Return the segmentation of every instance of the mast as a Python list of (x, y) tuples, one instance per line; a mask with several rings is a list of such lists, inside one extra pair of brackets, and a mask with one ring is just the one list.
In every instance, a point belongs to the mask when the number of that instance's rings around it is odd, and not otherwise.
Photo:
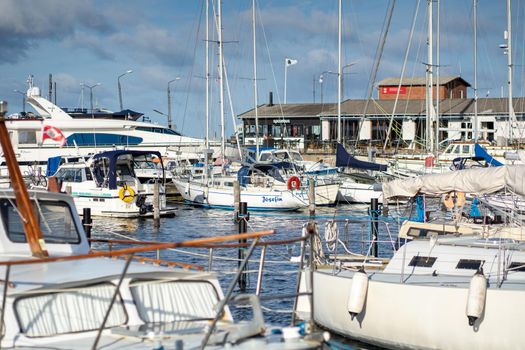
[[(41, 258), (49, 256), (45, 248), (45, 244), (38, 220), (25, 185), (11, 142), (8, 131), (6, 126), (4, 117), (7, 111), (7, 102), (0, 101), (0, 142), (5, 160), (7, 164), (11, 182), (15, 194), (17, 210), (21, 216), (26, 238), (33, 256)], [(32, 84), (32, 79), (30, 83)]]
[(473, 138), (474, 142), (478, 142), (478, 97), (477, 74), (477, 0), (473, 0), (473, 7), (474, 43), (474, 109), (473, 130), (473, 134), (474, 132)]
[(205, 173), (205, 186), (208, 187), (209, 165), (209, 89), (210, 91), (209, 82), (209, 19), (209, 0), (206, 0), (205, 9), (206, 13), (205, 18), (206, 22), (205, 27), (205, 130)]
[(434, 155), (437, 159), (439, 155), (439, 151), (440, 119), (439, 111), (440, 103), (440, 0), (436, 0), (437, 10), (437, 16), (436, 33), (437, 31), (436, 40), (436, 95), (435, 132), (435, 142)]
[(428, 7), (428, 11), (427, 54), (428, 61), (427, 64), (427, 85), (426, 108), (426, 124), (427, 146), (426, 144), (427, 151), (432, 151), (434, 146), (434, 142), (433, 123), (434, 120), (432, 110), (433, 112), (433, 44), (432, 46), (433, 40), (432, 31), (433, 27), (433, 23), (432, 19), (433, 15), (432, 8), (432, 0), (427, 0)]
[(223, 64), (223, 53), (222, 30), (221, 5), (221, 0), (217, 0), (218, 6), (218, 37), (219, 59), (219, 70), (220, 92), (219, 103), (220, 107), (221, 127), (221, 152), (222, 164), (224, 167), (225, 155), (225, 126), (224, 103), (224, 93)]
[(339, 0), (338, 13), (338, 86), (337, 109), (337, 142), (341, 144), (341, 89), (342, 67), (342, 0)]
[(260, 159), (259, 158), (259, 135), (258, 106), (258, 99), (257, 92), (258, 94), (257, 83), (257, 72), (256, 49), (256, 0), (252, 0), (252, 19), (253, 41), (253, 70), (254, 82), (253, 86), (254, 90), (254, 97), (255, 119), (255, 132), (256, 154), (256, 160)]
[(507, 0), (507, 30), (506, 34), (507, 44), (507, 50), (508, 72), (508, 105), (509, 119), (508, 123), (509, 131), (509, 143), (512, 144), (513, 140), (513, 134), (512, 127), (515, 121), (514, 118), (514, 113), (512, 101), (512, 47), (511, 48), (512, 40), (511, 36), (512, 30), (512, 21), (510, 12), (511, 6), (510, 0)]

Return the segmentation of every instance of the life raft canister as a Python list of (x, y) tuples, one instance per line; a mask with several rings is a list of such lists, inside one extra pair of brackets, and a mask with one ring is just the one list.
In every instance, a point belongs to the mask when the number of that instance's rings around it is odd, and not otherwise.
[(297, 190), (300, 188), (301, 184), (300, 180), (298, 176), (292, 176), (288, 179), (287, 184), (288, 191), (289, 190)]
[(135, 192), (132, 187), (131, 187), (127, 185), (123, 185), (123, 186), (119, 191), (119, 198), (123, 201), (127, 203), (129, 203), (133, 201), (135, 194)]

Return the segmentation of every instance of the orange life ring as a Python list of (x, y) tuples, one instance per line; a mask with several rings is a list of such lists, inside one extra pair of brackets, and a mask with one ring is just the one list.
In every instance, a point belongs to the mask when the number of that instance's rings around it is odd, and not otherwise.
[(289, 190), (293, 190), (293, 189), (297, 190), (300, 188), (301, 184), (300, 180), (298, 176), (292, 176), (288, 179), (287, 184), (288, 191)]

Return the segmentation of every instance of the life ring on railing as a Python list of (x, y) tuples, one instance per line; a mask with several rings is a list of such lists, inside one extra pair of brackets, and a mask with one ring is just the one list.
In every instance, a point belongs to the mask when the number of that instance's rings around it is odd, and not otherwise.
[(127, 203), (131, 203), (133, 201), (135, 194), (135, 192), (132, 187), (131, 187), (127, 185), (123, 185), (123, 186), (119, 191), (119, 198), (123, 201)]
[(287, 186), (288, 190), (297, 190), (300, 188), (301, 184), (299, 177), (295, 176), (291, 176), (288, 180), (287, 182)]
[(447, 194), (443, 196), (443, 202), (446, 208), (451, 209), (455, 207), (460, 208), (458, 207), (463, 207), (466, 203), (466, 197), (464, 192), (458, 192), (454, 191)]

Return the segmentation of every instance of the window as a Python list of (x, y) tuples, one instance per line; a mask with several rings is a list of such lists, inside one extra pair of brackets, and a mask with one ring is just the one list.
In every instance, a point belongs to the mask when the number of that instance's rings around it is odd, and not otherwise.
[(435, 257), (434, 257), (414, 256), (411, 260), (409, 264), (409, 266), (426, 267), (432, 267), (435, 262), (437, 258)]
[(408, 236), (415, 237), (428, 237), (437, 235), (452, 234), (452, 233), (444, 231), (437, 231), (425, 229), (415, 228), (410, 228), (408, 232), (407, 233)]
[[(76, 244), (80, 243), (80, 238), (68, 204), (64, 202), (38, 201), (37, 205), (33, 200), (33, 206), (35, 210), (45, 242), (51, 244)], [(27, 242), (22, 221), (19, 214), (12, 205), (12, 201), (5, 198), (0, 199), (0, 214), (9, 239), (16, 243), (23, 243)]]
[(62, 168), (57, 172), (56, 177), (58, 179), (65, 182), (81, 182), (83, 181), (82, 174), (83, 169), (81, 168)]
[(36, 132), (34, 131), (24, 131), (22, 130), (18, 132), (18, 143), (21, 144), (36, 144)]
[(93, 133), (75, 133), (67, 138), (67, 144), (71, 145), (75, 144), (79, 146), (111, 145), (136, 145), (141, 143), (143, 139), (139, 137), (115, 134)]
[(462, 153), (464, 153), (466, 155), (470, 154), (470, 145), (463, 145), (463, 149)]
[(525, 262), (512, 262), (509, 267), (509, 270), (523, 272), (525, 272)]
[(456, 269), (463, 269), (478, 270), (481, 266), (484, 261), (480, 260), (462, 259), (460, 259), (456, 267)]

